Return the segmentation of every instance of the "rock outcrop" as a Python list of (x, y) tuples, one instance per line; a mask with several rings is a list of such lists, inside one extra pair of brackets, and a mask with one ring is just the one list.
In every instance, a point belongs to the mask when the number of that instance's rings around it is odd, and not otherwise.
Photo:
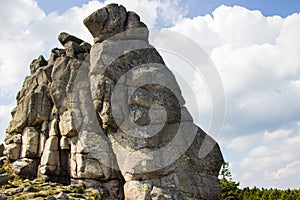
[(98, 189), (101, 199), (124, 199), (128, 200), (147, 199), (219, 199), (221, 192), (217, 177), (223, 160), (219, 147), (214, 140), (193, 123), (192, 117), (184, 106), (185, 102), (175, 78), (171, 71), (166, 67), (162, 58), (154, 47), (149, 44), (148, 39), (149, 32), (145, 24), (141, 22), (138, 15), (117, 4), (112, 4), (98, 10), (85, 19), (84, 23), (94, 38), (95, 45), (91, 45), (76, 37), (64, 32), (57, 37), (64, 48), (54, 48), (48, 61), (41, 55), (30, 64), (31, 75), (26, 78), (22, 88), (17, 97), (17, 106), (12, 112), (12, 120), (7, 130), (5, 154), (12, 163), (13, 172), (25, 178), (41, 177), (46, 180)]

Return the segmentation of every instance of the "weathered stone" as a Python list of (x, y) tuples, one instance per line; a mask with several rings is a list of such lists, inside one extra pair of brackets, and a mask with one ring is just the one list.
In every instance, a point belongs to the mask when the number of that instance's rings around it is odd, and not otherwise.
[(70, 174), (72, 178), (76, 178), (77, 176), (77, 168), (76, 157), (76, 153), (73, 153), (72, 151), (72, 147), (71, 145), (71, 149), (70, 164)]
[(66, 56), (66, 54), (65, 49), (63, 49), (55, 48), (51, 50), (50, 59), (48, 61), (48, 65), (54, 65), (55, 61), (56, 63), (57, 58)]
[(4, 153), (5, 148), (4, 144), (0, 144), (0, 157), (2, 157)]
[(9, 188), (9, 189), (5, 191), (5, 194), (10, 196), (19, 194), (20, 192), (21, 194), (24, 188), (22, 187), (18, 187), (16, 188)]
[(24, 192), (36, 192), (39, 190), (37, 189), (30, 185), (30, 186), (25, 187), (23, 191)]
[(30, 100), (28, 104), (31, 107), (36, 107), (36, 109), (29, 109), (28, 111), (29, 115), (27, 123), (30, 124), (39, 124), (44, 121), (48, 120), (52, 106), (50, 101), (47, 95), (46, 94), (47, 90), (46, 87), (42, 87), (41, 91), (39, 91), (33, 94), (30, 98)]
[(69, 138), (65, 137), (67, 136), (62, 136), (60, 140), (60, 148), (63, 150), (69, 150), (70, 148), (70, 143)]
[(87, 188), (102, 188), (102, 183), (100, 181), (91, 179), (71, 179), (71, 183), (72, 185), (81, 186)]
[(77, 172), (77, 177), (75, 178), (79, 178), (94, 179), (99, 180), (104, 177), (101, 167), (100, 162), (97, 160), (89, 158), (81, 154), (76, 154)]
[[(99, 131), (98, 133), (85, 131), (81, 133), (80, 137), (78, 139), (76, 146), (76, 160), (80, 161), (77, 165), (84, 166), (90, 162), (94, 163), (96, 168), (100, 168), (103, 170), (99, 171), (95, 171), (91, 173), (95, 175), (96, 176), (102, 176), (98, 173), (103, 173), (103, 177), (100, 179), (105, 180), (106, 180), (114, 176), (113, 169), (118, 169), (114, 154), (112, 153), (110, 144), (108, 142), (108, 138), (102, 133), (101, 135), (99, 130), (95, 130), (95, 131)], [(77, 167), (77, 171), (91, 171), (86, 168), (86, 167), (81, 170), (78, 166)], [(85, 163), (85, 158), (81, 157), (80, 154), (84, 154), (88, 156), (85, 157), (88, 158), (87, 163)], [(93, 140), (89, 139), (93, 137)], [(101, 151), (98, 150), (101, 149)]]
[(8, 144), (6, 145), (15, 143), (17, 144), (21, 144), (22, 142), (22, 134), (12, 134), (8, 135), (5, 139), (5, 143)]
[(8, 144), (5, 149), (5, 155), (7, 155), (7, 157), (11, 160), (15, 160), (19, 159), (21, 147), (21, 144), (15, 143), (10, 143), (12, 144)]
[(38, 153), (38, 157), (41, 157), (43, 152), (44, 151), (47, 138), (48, 137), (44, 134), (46, 133), (41, 133), (40, 136), (39, 144)]
[(57, 114), (61, 115), (63, 113), (73, 106), (73, 94), (72, 96), (74, 82), (77, 76), (78, 69), (81, 67), (83, 61), (76, 58), (72, 58), (67, 56), (63, 57), (61, 57), (57, 58), (54, 64), (51, 76), (52, 80), (52, 82), (50, 86), (50, 92), (51, 98), (57, 110)]
[(63, 192), (60, 192), (57, 196), (56, 198), (60, 200), (69, 200), (69, 199), (68, 195)]
[(16, 174), (24, 178), (35, 178), (37, 175), (37, 171), (38, 163), (34, 160), (26, 158), (23, 158), (16, 161), (12, 164), (12, 171)]
[(84, 19), (84, 24), (87, 26), (93, 37), (99, 37), (101, 33), (102, 30), (104, 29), (105, 23), (107, 20), (109, 14), (108, 13), (106, 8), (102, 8), (93, 13), (88, 17)]
[[(7, 156), (4, 156), (0, 157), (0, 167), (1, 169), (3, 165), (8, 161), (8, 157)], [(5, 152), (4, 151), (4, 153), (5, 153)]]
[(58, 124), (58, 120), (55, 118), (50, 122), (49, 127), (49, 136), (57, 136), (59, 135)]
[(35, 73), (37, 69), (43, 66), (46, 66), (48, 63), (47, 62), (42, 55), (40, 56), (36, 59), (32, 61), (31, 65), (30, 63), (30, 68), (31, 74)]
[(129, 30), (132, 29), (140, 28), (145, 27), (146, 29), (146, 25), (144, 24), (140, 21), (140, 18), (136, 13), (129, 11), (127, 13), (127, 19), (125, 27), (126, 31), (128, 28)]
[(23, 198), (28, 199), (33, 199), (35, 195), (34, 193), (30, 193), (22, 195)]
[(51, 173), (59, 175), (60, 165), (60, 154), (58, 150), (59, 142), (59, 140), (57, 136), (52, 136), (48, 138), (45, 145), (45, 148), (42, 155), (40, 163), (41, 166), (39, 171), (42, 175), (43, 174)]
[(41, 132), (48, 132), (49, 129), (48, 125), (49, 127), (49, 122), (48, 121), (44, 121), (42, 124), (41, 128)]
[(68, 42), (64, 44), (66, 45), (64, 45), (66, 49), (66, 55), (70, 57), (77, 57), (78, 54), (85, 53), (85, 50), (81, 48), (81, 46), (75, 42), (71, 41)]
[(15, 110), (13, 114), (13, 118), (7, 130), (8, 134), (19, 133), (23, 132), (24, 128), (30, 126), (37, 125), (41, 124), (49, 118), (51, 112), (52, 106), (51, 102), (48, 95), (47, 96), (48, 91), (47, 87), (49, 82), (47, 75), (43, 70), (39, 70), (39, 71), (31, 76), (26, 78), (22, 89), (18, 98), (18, 105)]
[(59, 141), (58, 136), (53, 136), (49, 137), (46, 141), (45, 148), (45, 150), (55, 151), (58, 151), (58, 147)]
[(57, 166), (47, 165), (43, 165), (45, 166), (39, 166), (38, 173), (38, 175), (41, 179), (42, 177), (42, 180), (46, 181), (50, 181), (52, 178), (52, 180), (56, 178), (60, 173), (60, 168)]
[(160, 188), (154, 186), (150, 194), (151, 196), (151, 200), (171, 200), (176, 199), (178, 198), (174, 198), (174, 194), (171, 194), (167, 192)]
[(80, 44), (84, 42), (84, 41), (76, 37), (65, 32), (61, 32), (58, 37), (59, 42), (64, 46), (66, 43), (71, 41), (72, 42), (76, 42), (74, 43)]
[[(6, 146), (5, 153), (12, 163), (14, 172), (23, 176), (34, 177), (38, 170), (38, 175), (45, 180), (77, 185), (96, 189), (99, 199), (139, 199), (143, 200), (174, 199), (219, 199), (221, 190), (217, 178), (223, 159), (220, 149), (214, 140), (193, 123), (191, 115), (184, 106), (185, 102), (173, 73), (168, 69), (159, 53), (148, 41), (149, 30), (136, 13), (126, 10), (122, 5), (110, 4), (104, 8), (97, 10), (85, 19), (84, 23), (94, 38), (93, 46), (76, 37), (64, 32), (59, 35), (58, 39), (64, 47), (63, 49), (55, 48), (51, 50), (50, 59), (47, 61), (41, 56), (30, 64), (31, 75), (26, 78), (22, 88), (17, 97), (17, 107), (11, 112), (12, 117), (5, 139)], [(60, 194), (57, 199), (67, 199), (66, 195)]]
[(41, 165), (45, 165), (58, 166), (60, 165), (59, 158), (59, 151), (55, 151), (45, 150), (42, 156), (41, 161)]
[(152, 189), (153, 185), (149, 182), (135, 181), (128, 181), (130, 182), (126, 182), (124, 186), (124, 190), (125, 200), (151, 200), (150, 193)]
[(71, 137), (73, 137), (77, 135), (77, 130), (75, 126), (75, 121), (74, 116), (73, 116), (71, 111), (65, 111), (61, 116), (59, 124), (59, 128), (62, 136)]
[(24, 157), (30, 158), (34, 158), (38, 157), (39, 138), (40, 136), (39, 132), (33, 127), (28, 127), (23, 131), (22, 135), (22, 139), (21, 154), (21, 158), (26, 158)]
[(6, 174), (0, 174), (0, 186), (1, 186), (5, 184), (10, 180), (11, 176), (9, 174), (5, 173)]
[(126, 37), (128, 39), (139, 39), (147, 41), (148, 37), (148, 30), (145, 24), (141, 22), (139, 16), (132, 12), (127, 12), (123, 6), (115, 4), (111, 4), (104, 8), (100, 9), (96, 11), (86, 18), (85, 17), (84, 23), (91, 33), (95, 39), (95, 43), (104, 41), (112, 36), (122, 32), (127, 31), (122, 37)]
[(108, 196), (111, 198), (118, 199), (124, 199), (123, 190), (123, 182), (119, 180), (111, 180), (111, 181), (104, 183), (103, 184), (104, 189), (108, 192)]
[(91, 48), (91, 45), (90, 44), (86, 42), (82, 42), (80, 45), (81, 48), (87, 53), (89, 53)]
[(50, 195), (46, 197), (46, 200), (56, 200), (56, 198), (54, 196)]
[(54, 104), (56, 109), (61, 110), (66, 110), (67, 108), (67, 101), (66, 86), (69, 80), (70, 74), (70, 68), (68, 67), (69, 57), (61, 57), (57, 58), (54, 64), (53, 69), (51, 76), (52, 78), (52, 82), (50, 88), (50, 92), (51, 98)]

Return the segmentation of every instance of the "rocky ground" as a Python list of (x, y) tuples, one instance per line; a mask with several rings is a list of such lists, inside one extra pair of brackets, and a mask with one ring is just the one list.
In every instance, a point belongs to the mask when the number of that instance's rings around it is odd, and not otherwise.
[(32, 180), (28, 179), (24, 179), (17, 175), (13, 173), (11, 164), (5, 155), (3, 157), (3, 144), (0, 147), (0, 188), (0, 200), (11, 200), (34, 199), (40, 199), (53, 200), (60, 199), (58, 200), (85, 199), (101, 199), (100, 197), (101, 195), (99, 190), (86, 189), (81, 186), (68, 186), (57, 183), (49, 182), (45, 182), (42, 178), (37, 178)]

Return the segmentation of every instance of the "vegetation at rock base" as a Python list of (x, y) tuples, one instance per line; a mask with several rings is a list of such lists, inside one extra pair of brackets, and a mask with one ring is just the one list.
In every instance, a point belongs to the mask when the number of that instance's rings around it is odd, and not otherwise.
[(272, 189), (258, 188), (257, 187), (251, 188), (247, 187), (242, 189), (239, 188), (239, 182), (237, 182), (233, 179), (230, 171), (229, 170), (229, 165), (227, 162), (223, 163), (222, 168), (220, 172), (219, 181), (221, 186), (222, 192), (222, 200), (300, 200), (300, 188), (298, 189), (292, 189), (282, 190), (276, 189), (270, 188)]
[(225, 162), (224, 162), (221, 169), (219, 182), (220, 182), (221, 187), (222, 191), (222, 199), (227, 200), (232, 200), (237, 199), (237, 197), (239, 193), (239, 188), (238, 190), (239, 183), (234, 181), (232, 178), (231, 172), (229, 170), (229, 164)]
[(99, 191), (86, 189), (80, 186), (66, 186), (58, 183), (46, 182), (40, 178), (37, 178), (33, 180), (24, 179), (14, 174), (11, 170), (10, 164), (7, 160), (3, 165), (1, 169), (3, 173), (9, 174), (10, 178), (7, 183), (0, 185), (0, 200), (14, 200), (37, 199), (62, 199), (66, 200), (71, 199), (97, 199), (98, 196), (100, 196)]
[(65, 186), (57, 183), (45, 182), (41, 179), (38, 178), (33, 180), (26, 179), (22, 179), (16, 176), (5, 185), (2, 186), (0, 190), (0, 199), (14, 200), (37, 199), (45, 199), (50, 198), (50, 196), (54, 197), (58, 199), (59, 196), (65, 196), (64, 200), (65, 199), (94, 199), (100, 194), (96, 194), (95, 191), (89, 190), (85, 190), (83, 187)]
[[(82, 187), (76, 186), (67, 186), (59, 184), (60, 183), (44, 182), (41, 178), (37, 178), (33, 180), (23, 179), (11, 172), (10, 164), (9, 162), (5, 162), (2, 167), (2, 170), (9, 174), (11, 178), (10, 179), (7, 184), (3, 184), (0, 188), (0, 199), (14, 200), (37, 199), (53, 199), (102, 199), (100, 198), (96, 198), (101, 196), (97, 190), (92, 190), (86, 189)], [(282, 190), (273, 188), (269, 189), (253, 187), (253, 188), (245, 187), (247, 188), (239, 188), (239, 182), (233, 180), (232, 175), (229, 169), (229, 164), (225, 162), (222, 166), (219, 177), (219, 181), (221, 186), (222, 191), (222, 195), (221, 200), (300, 200), (300, 189), (292, 189)], [(60, 198), (63, 196), (65, 198)]]

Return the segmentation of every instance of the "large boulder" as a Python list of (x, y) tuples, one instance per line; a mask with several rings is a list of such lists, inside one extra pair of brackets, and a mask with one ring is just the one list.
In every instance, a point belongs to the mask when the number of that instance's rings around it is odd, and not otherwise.
[(47, 61), (41, 55), (30, 64), (31, 75), (26, 78), (22, 88), (17, 97), (17, 106), (12, 112), (12, 119), (8, 127), (5, 141), (6, 145), (4, 153), (12, 163), (13, 171), (17, 174), (31, 178), (37, 175), (47, 180), (82, 186), (97, 189), (102, 199), (150, 199), (219, 199), (221, 192), (217, 177), (223, 160), (218, 144), (195, 124), (185, 105), (185, 101), (173, 73), (168, 69), (159, 53), (148, 41), (149, 30), (136, 13), (128, 11), (121, 5), (111, 4), (96, 11), (84, 19), (84, 23), (94, 38), (95, 45), (91, 45), (68, 33), (63, 32), (57, 37), (64, 48), (53, 48)]
[(148, 40), (148, 30), (145, 24), (141, 22), (139, 17), (136, 13), (132, 12), (127, 12), (125, 8), (121, 5), (115, 4), (110, 4), (105, 7), (100, 9), (96, 11), (86, 18), (84, 19), (84, 23), (94, 38), (94, 42), (102, 42), (112, 36), (120, 33), (126, 31), (126, 38)]
[(37, 170), (38, 164), (36, 160), (25, 158), (23, 158), (16, 161), (12, 164), (12, 171), (16, 174), (24, 178), (35, 178), (37, 175)]
[(24, 130), (22, 134), (22, 139), (21, 154), (20, 158), (34, 158), (38, 157), (39, 138), (40, 136), (39, 132), (33, 127), (29, 127), (25, 129)]

